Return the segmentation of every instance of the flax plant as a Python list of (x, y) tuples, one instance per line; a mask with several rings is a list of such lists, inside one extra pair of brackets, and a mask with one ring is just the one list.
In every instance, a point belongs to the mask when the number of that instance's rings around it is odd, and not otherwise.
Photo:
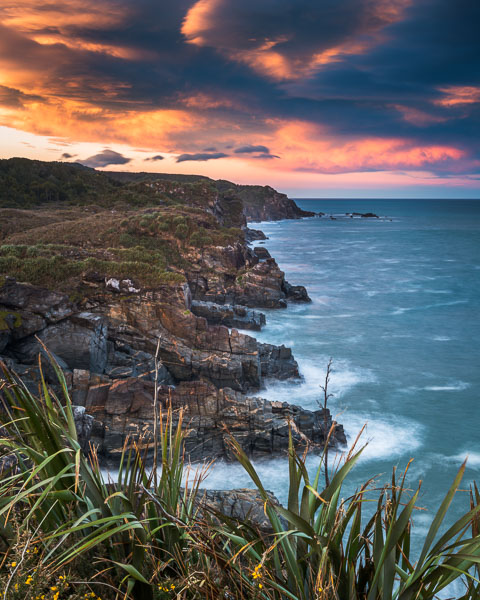
[[(233, 451), (254, 482), (264, 501), (272, 532), (269, 537), (230, 535), (232, 560), (238, 560), (238, 553), (255, 565), (250, 575), (258, 589), (258, 597), (272, 599), (311, 600), (430, 600), (461, 576), (465, 582), (465, 594), (461, 600), (479, 600), (478, 568), (480, 561), (480, 495), (475, 485), (470, 495), (470, 510), (443, 533), (445, 516), (460, 485), (465, 469), (465, 462), (460, 468), (432, 522), (417, 560), (413, 559), (411, 544), (412, 514), (416, 507), (421, 485), (414, 491), (407, 491), (405, 481), (409, 464), (398, 482), (394, 469), (390, 484), (378, 489), (372, 487), (373, 480), (365, 483), (350, 498), (342, 499), (342, 488), (349, 474), (361, 456), (362, 450), (350, 453), (325, 486), (321, 486), (325, 469), (325, 453), (321, 456), (315, 478), (311, 480), (305, 464), (306, 453), (301, 456), (296, 452), (290, 435), (288, 456), (289, 472), (289, 494), (286, 508), (272, 502), (248, 457), (234, 439), (230, 441)], [(377, 495), (374, 512), (365, 518), (365, 502), (372, 502), (372, 493)]]
[(170, 576), (178, 574), (180, 567), (175, 559), (181, 556), (188, 541), (186, 529), (195, 512), (194, 499), (200, 478), (196, 478), (190, 487), (182, 488), (183, 460), (182, 414), (174, 427), (171, 408), (159, 420), (157, 430), (161, 472), (147, 468), (147, 449), (139, 450), (146, 445), (127, 441), (122, 451), (116, 478), (105, 477), (93, 448), (89, 457), (85, 456), (78, 441), (73, 412), (65, 378), (52, 356), (48, 355), (59, 382), (61, 398), (54, 394), (47, 386), (39, 357), (40, 395), (34, 395), (19, 378), (1, 363), (0, 396), (2, 400), (0, 445), (4, 451), (4, 465), (14, 463), (14, 467), (5, 468), (0, 485), (0, 536), (11, 545), (16, 544), (12, 518), (22, 515), (20, 534), (35, 532), (35, 541), (42, 546), (41, 560), (57, 570), (84, 555), (90, 559), (98, 558), (102, 563), (98, 571), (111, 581), (120, 582), (119, 587), (135, 598), (152, 598), (156, 579), (166, 568)]

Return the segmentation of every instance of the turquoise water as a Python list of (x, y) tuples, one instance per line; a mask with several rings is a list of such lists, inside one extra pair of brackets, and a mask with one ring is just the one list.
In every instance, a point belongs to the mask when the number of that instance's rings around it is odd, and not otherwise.
[[(394, 464), (403, 469), (411, 457), (415, 459), (410, 470), (410, 485), (423, 480), (420, 504), (428, 509), (415, 517), (415, 533), (424, 534), (432, 518), (431, 508), (438, 505), (465, 456), (469, 456), (464, 488), (474, 479), (480, 479), (480, 403), (479, 398), (480, 364), (480, 201), (298, 200), (303, 209), (330, 213), (369, 212), (388, 216), (391, 220), (350, 219), (334, 220), (313, 218), (295, 221), (252, 223), (252, 227), (261, 229), (270, 237), (263, 245), (271, 252), (291, 283), (305, 285), (313, 302), (307, 305), (291, 305), (285, 310), (267, 311), (267, 325), (257, 337), (266, 342), (291, 346), (305, 380), (301, 383), (271, 383), (261, 395), (315, 409), (321, 397), (320, 387), (329, 357), (333, 358), (330, 408), (352, 441), (364, 423), (368, 425), (363, 439), (368, 444), (352, 478), (352, 486), (377, 474), (380, 482), (387, 480)], [(283, 458), (256, 465), (268, 488), (285, 501), (288, 475)], [(237, 465), (219, 465), (205, 483), (210, 487), (237, 487), (250, 485), (249, 479)], [(467, 507), (466, 493), (458, 497), (451, 518)], [(318, 460), (314, 456), (308, 461), (313, 470)]]

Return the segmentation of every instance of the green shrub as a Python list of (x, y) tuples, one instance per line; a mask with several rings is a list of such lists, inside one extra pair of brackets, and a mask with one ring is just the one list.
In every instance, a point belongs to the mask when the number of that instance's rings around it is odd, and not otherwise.
[(175, 217), (174, 217), (172, 221), (174, 225), (178, 226), (179, 225), (186, 225), (186, 220), (184, 216), (179, 215)]
[(188, 227), (185, 223), (181, 223), (176, 226), (175, 231), (175, 237), (176, 237), (181, 240), (185, 240), (187, 238), (188, 234)]
[(169, 223), (165, 221), (161, 222), (160, 221), (157, 225), (158, 230), (164, 232), (165, 232), (169, 231), (170, 227)]
[(206, 233), (206, 231), (202, 228), (192, 233), (189, 241), (191, 245), (196, 247), (201, 248), (211, 245), (213, 241), (212, 237)]

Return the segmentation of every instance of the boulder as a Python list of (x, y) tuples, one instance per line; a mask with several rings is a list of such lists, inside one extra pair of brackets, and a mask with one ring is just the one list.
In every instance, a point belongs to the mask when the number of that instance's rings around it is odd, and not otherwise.
[[(200, 511), (209, 513), (214, 516), (220, 513), (231, 519), (238, 520), (243, 522), (247, 521), (252, 525), (265, 532), (270, 532), (272, 528), (269, 520), (265, 513), (264, 501), (258, 490), (245, 488), (225, 490), (201, 489), (198, 491), (197, 502), (200, 506)], [(280, 505), (279, 501), (272, 492), (266, 491), (269, 499), (273, 505)]]

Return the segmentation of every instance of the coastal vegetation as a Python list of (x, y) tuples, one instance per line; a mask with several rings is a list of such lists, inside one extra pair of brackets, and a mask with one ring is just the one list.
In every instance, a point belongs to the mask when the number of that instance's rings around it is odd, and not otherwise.
[[(76, 165), (12, 159), (0, 162), (0, 590), (4, 600), (94, 600), (219, 600), (432, 600), (452, 583), (463, 580), (463, 600), (479, 598), (480, 535), (480, 495), (473, 485), (463, 516), (454, 523), (445, 515), (461, 486), (463, 464), (419, 547), (413, 517), (421, 508), (419, 489), (408, 489), (407, 468), (385, 485), (373, 478), (352, 491), (352, 472), (363, 453), (359, 441), (340, 459), (331, 461), (347, 438), (328, 410), (328, 368), (319, 411), (259, 398), (263, 378), (299, 380), (299, 369), (290, 348), (261, 343), (236, 328), (260, 329), (266, 317), (252, 308), (282, 309), (290, 302), (310, 302), (306, 288), (289, 284), (270, 253), (249, 247), (245, 239), (264, 239), (262, 232), (244, 229), (248, 219), (280, 219), (310, 215), (270, 187), (244, 186), (192, 176), (102, 173)], [(201, 485), (211, 463), (194, 472), (188, 462), (215, 458), (240, 462), (256, 489), (246, 493), (247, 512), (225, 512), (203, 491)], [(282, 507), (265, 488), (250, 460), (283, 455), (289, 474), (288, 502)], [(311, 450), (318, 458), (318, 471), (312, 477), (305, 464)], [(94, 428), (86, 434), (78, 416), (87, 416)], [(116, 464), (115, 473), (104, 468)]]
[[(184, 461), (182, 415), (175, 427), (170, 410), (164, 419), (154, 404), (157, 415), (154, 428), (140, 441), (125, 444), (115, 478), (101, 470), (94, 448), (86, 455), (82, 450), (76, 429), (74, 412), (63, 373), (49, 355), (62, 394), (55, 395), (46, 383), (40, 360), (41, 386), (35, 395), (2, 363), (1, 393), (3, 401), (1, 415), (2, 479), (0, 485), (0, 584), (4, 598), (54, 600), (87, 598), (116, 599), (180, 599), (351, 600), (433, 600), (439, 592), (461, 577), (465, 584), (461, 600), (474, 600), (479, 594), (480, 535), (479, 530), (480, 494), (474, 485), (465, 514), (448, 528), (443, 521), (460, 486), (465, 465), (461, 467), (438, 510), (418, 553), (412, 546), (412, 515), (418, 508), (420, 487), (412, 491), (405, 486), (406, 469), (399, 477), (394, 469), (390, 484), (379, 486), (371, 479), (345, 499), (343, 490), (362, 451), (357, 442), (325, 481), (325, 452), (320, 456), (317, 475), (311, 480), (305, 464), (306, 453), (299, 455), (291, 442), (287, 453), (290, 484), (286, 508), (272, 500), (240, 445), (230, 437), (231, 451), (250, 476), (261, 496), (269, 526), (260, 528), (250, 519), (227, 518), (202, 502), (201, 482), (209, 467), (193, 474)], [(155, 446), (159, 468), (147, 467), (147, 445)]]

